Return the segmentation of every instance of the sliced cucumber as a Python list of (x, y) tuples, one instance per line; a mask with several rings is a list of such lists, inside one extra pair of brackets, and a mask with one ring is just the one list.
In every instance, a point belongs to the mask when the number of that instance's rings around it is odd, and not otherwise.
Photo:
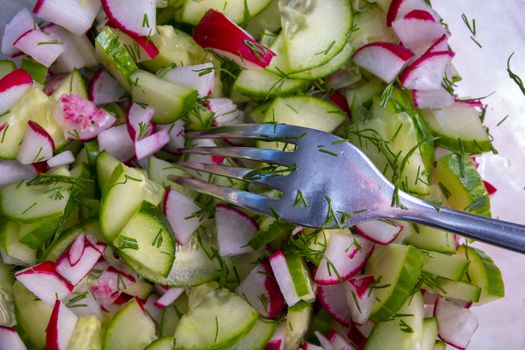
[(75, 69), (64, 79), (57, 89), (51, 96), (57, 101), (63, 94), (71, 93), (88, 99), (88, 95), (85, 83), (83, 78), (79, 71)]
[(436, 339), (438, 335), (438, 326), (437, 319), (433, 317), (423, 319), (423, 327), (421, 341), (421, 345), (420, 350), (433, 350)]
[(461, 279), (469, 264), (469, 260), (453, 256), (430, 251), (424, 251), (424, 261), (422, 269), (423, 271), (445, 278), (456, 281)]
[(456, 242), (453, 234), (442, 230), (427, 226), (415, 224), (406, 224), (405, 228), (410, 232), (404, 242), (406, 244), (412, 245), (418, 248), (446, 254), (454, 254), (456, 250)]
[(70, 342), (68, 346), (68, 350), (102, 350), (102, 345), (101, 343), (102, 339), (102, 335), (101, 322), (96, 316), (92, 315), (84, 316), (84, 315), (79, 316)]
[(131, 87), (129, 78), (132, 73), (138, 70), (137, 65), (128, 51), (119, 41), (118, 35), (114, 31), (114, 30), (106, 26), (99, 33), (95, 40), (95, 47), (98, 58), (104, 67), (129, 91)]
[(174, 336), (176, 328), (180, 320), (180, 314), (174, 304), (164, 308), (163, 310), (160, 327), (160, 335), (163, 337)]
[(505, 293), (503, 280), (499, 268), (494, 263), (492, 259), (482, 251), (476, 248), (465, 246), (460, 246), (457, 253), (459, 257), (467, 259), (470, 262), (464, 278), (467, 282), (472, 284), (481, 288), (481, 294), (479, 299), (479, 303), (485, 303), (499, 299), (504, 297)]
[(443, 342), (438, 340), (439, 341), (436, 341), (433, 348), (431, 349), (436, 350), (446, 350), (447, 347), (446, 343)]
[(42, 86), (45, 85), (46, 79), (48, 72), (48, 68), (42, 64), (30, 57), (25, 56), (22, 59), (19, 67), (29, 73), (32, 77), (34, 81)]
[(20, 225), (14, 222), (5, 221), (5, 218), (4, 221), (1, 225), (0, 232), (0, 252), (4, 261), (13, 264), (25, 266), (29, 266), (35, 264), (36, 260), (36, 250), (25, 245), (20, 242), (20, 238), (22, 238), (20, 230)]
[(258, 319), (248, 333), (241, 338), (234, 344), (224, 349), (231, 350), (244, 350), (248, 349), (253, 350), (264, 350), (276, 327), (276, 323), (273, 321), (265, 319)]
[(482, 179), (474, 165), (467, 159), (456, 154), (450, 154), (438, 159), (435, 171), (435, 177), (447, 191), (448, 202), (454, 209), (467, 211), (478, 215), (491, 216), (490, 205), (490, 200)]
[(285, 350), (293, 350), (298, 349), (302, 341), (308, 330), (312, 317), (312, 304), (302, 301), (289, 308), (286, 318)]
[(472, 154), (477, 154), (492, 150), (493, 146), (488, 134), (480, 119), (480, 113), (473, 107), (465, 103), (457, 103), (449, 107), (435, 110), (426, 110), (422, 111), (423, 116), (430, 126), (434, 134), (440, 138), (436, 140), (437, 144), (456, 152), (460, 152), (462, 149), (466, 152)]
[(354, 16), (354, 27), (355, 29), (350, 36), (349, 41), (356, 49), (366, 44), (374, 42), (396, 42), (397, 38), (395, 33), (391, 28), (386, 26), (386, 14), (380, 7), (372, 5), (367, 7), (364, 11), (360, 12)]
[(200, 1), (186, 0), (182, 0), (180, 9), (176, 12), (176, 19), (185, 23), (196, 25), (209, 9), (214, 9), (222, 12), (230, 19), (236, 23), (240, 24), (247, 21), (261, 12), (269, 5), (271, 0), (204, 0)]
[(101, 151), (98, 155), (96, 159), (96, 166), (97, 180), (99, 187), (100, 192), (103, 193), (105, 189), (108, 185), (110, 181), (112, 173), (115, 169), (120, 163), (119, 161), (112, 156), (106, 151)]
[(381, 285), (386, 285), (387, 287), (376, 290), (377, 299), (373, 306), (372, 310), (371, 319), (375, 321), (384, 321), (393, 317), (406, 300), (412, 293), (415, 286), (418, 281), (423, 263), (423, 254), (414, 247), (397, 244), (391, 244), (387, 246), (376, 246), (376, 247), (366, 266), (366, 273), (373, 275), (376, 281), (380, 281)]
[[(265, 32), (277, 32), (281, 27), (281, 18), (279, 6), (279, 0), (271, 0), (270, 3), (262, 12), (250, 19), (246, 25), (246, 30), (253, 35), (256, 39), (262, 37)], [(259, 40), (265, 46), (264, 40)]]
[(135, 296), (141, 299), (142, 300), (146, 300), (153, 290), (153, 285), (144, 280), (140, 279), (137, 279), (135, 283), (132, 284), (122, 291), (124, 293), (131, 296)]
[(300, 72), (290, 74), (289, 77), (295, 79), (315, 80), (326, 76), (338, 70), (344, 63), (348, 61), (355, 49), (351, 44), (348, 43), (344, 45), (343, 49), (327, 62), (320, 66), (307, 70)]
[(256, 123), (262, 123), (264, 117), (269, 107), (271, 106), (272, 102), (267, 102), (257, 106), (250, 111), (248, 113), (249, 117)]
[(153, 156), (148, 157), (148, 177), (155, 182), (164, 186), (168, 186), (173, 182), (168, 179), (169, 176), (185, 176), (186, 172), (175, 166), (171, 163), (160, 159)]
[(169, 273), (175, 257), (175, 244), (170, 224), (158, 209), (148, 202), (142, 202), (140, 210), (131, 218), (116, 237), (113, 243), (118, 250), (121, 256), (126, 262), (130, 259), (134, 261), (134, 265), (138, 264), (149, 270), (155, 274), (166, 277)]
[(309, 82), (305, 80), (292, 79), (275, 74), (266, 70), (242, 70), (234, 84), (233, 88), (244, 95), (254, 98), (267, 100), (276, 97), (289, 95), (298, 92), (307, 86)]
[(16, 312), (16, 317), (20, 334), (24, 335), (27, 340), (31, 344), (37, 349), (45, 349), (46, 345), (46, 330), (52, 311), (51, 307), (38, 299), (20, 283), (17, 280), (13, 285), (13, 290)]
[(103, 349), (108, 350), (119, 350), (123, 349), (130, 350), (142, 350), (154, 340), (156, 339), (155, 332), (155, 325), (135, 299), (132, 299), (113, 317), (106, 330), (103, 340)]
[(350, 88), (345, 91), (345, 95), (347, 102), (351, 109), (353, 123), (361, 123), (365, 121), (369, 118), (371, 113), (370, 109), (373, 103), (373, 98), (381, 94), (385, 87), (384, 83), (378, 79), (374, 78), (361, 82), (357, 86)]
[(439, 277), (434, 277), (435, 283), (434, 282), (430, 285), (424, 282), (422, 288), (423, 288), (432, 292), (440, 295), (447, 298), (460, 300), (468, 302), (478, 302), (481, 294), (481, 288), (471, 284), (465, 282), (457, 281), (453, 281)]
[(166, 336), (168, 337), (163, 337), (158, 339), (154, 341), (143, 350), (171, 350), (173, 349), (174, 341), (174, 337), (172, 336)]
[(11, 266), (6, 264), (0, 258), (0, 325), (10, 327), (16, 326), (16, 319), (14, 303), (12, 286), (14, 279), (14, 275)]
[(16, 66), (14, 62), (10, 60), (0, 60), (0, 79), (1, 79), (6, 75), (15, 70), (16, 70)]
[(194, 90), (181, 85), (170, 82), (160, 78), (149, 72), (139, 70), (130, 75), (131, 93), (134, 101), (147, 104), (155, 109), (155, 114), (152, 121), (161, 124), (168, 124), (173, 122), (189, 111), (195, 105), (197, 98), (197, 92)]
[(232, 345), (239, 339), (250, 331), (258, 317), (258, 312), (254, 309), (241, 297), (225, 289), (219, 289), (214, 285), (203, 285), (194, 289), (190, 297), (190, 310), (180, 320), (175, 333), (176, 344), (174, 349), (221, 349)]
[(308, 270), (305, 262), (301, 256), (297, 254), (286, 254), (286, 262), (290, 273), (291, 279), (295, 288), (295, 292), (300, 299), (308, 302), (312, 302), (315, 298), (315, 290), (314, 283), (312, 279)]
[(45, 220), (31, 224), (24, 224), (20, 225), (20, 243), (24, 244), (29, 247), (33, 249), (38, 249), (42, 247), (47, 240), (51, 238), (56, 231), (60, 222), (60, 218), (53, 218), (55, 219)]

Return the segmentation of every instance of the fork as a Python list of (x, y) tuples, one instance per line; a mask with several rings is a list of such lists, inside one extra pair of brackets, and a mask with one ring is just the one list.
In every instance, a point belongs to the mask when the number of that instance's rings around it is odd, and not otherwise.
[(517, 224), (470, 214), (442, 207), (412, 196), (396, 188), (356, 146), (334, 135), (317, 130), (302, 127), (280, 124), (245, 124), (215, 128), (207, 131), (187, 133), (187, 139), (246, 139), (283, 142), (296, 145), (294, 152), (250, 147), (193, 147), (181, 149), (182, 153), (229, 157), (267, 163), (287, 170), (288, 174), (256, 172), (252, 169), (194, 162), (180, 162), (175, 165), (183, 168), (243, 180), (280, 191), (283, 196), (275, 199), (250, 192), (208, 183), (195, 178), (177, 177), (175, 181), (198, 192), (210, 195), (230, 203), (268, 215), (277, 217), (292, 224), (312, 228), (324, 228), (330, 226), (349, 227), (363, 221), (377, 219), (389, 219), (402, 220), (431, 226), (453, 232), (472, 239), (519, 252), (525, 253), (525, 226)]

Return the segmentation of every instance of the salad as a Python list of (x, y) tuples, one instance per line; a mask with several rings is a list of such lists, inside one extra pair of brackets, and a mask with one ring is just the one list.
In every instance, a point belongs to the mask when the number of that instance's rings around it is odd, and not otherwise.
[[(219, 185), (277, 197), (281, 194), (253, 183), (257, 176), (284, 176), (291, 170), (228, 157), (180, 153), (183, 147), (247, 146), (236, 139), (215, 140), (186, 138), (185, 133), (241, 123), (286, 123), (333, 133), (358, 146), (399, 189), (433, 202), (437, 211), (444, 206), (490, 217), (490, 196), (497, 190), (477, 173), (476, 155), (496, 151), (483, 121), (487, 110), (481, 99), (458, 96), (454, 90), (461, 77), (453, 66), (454, 49), (448, 45), (449, 30), (428, 0), (38, 0), (34, 8), (13, 14), (4, 31), (0, 51), (9, 58), (0, 63), (0, 349), (90, 350), (95, 349), (237, 349), (291, 350), (408, 349), (431, 350), (467, 347), (479, 324), (471, 308), (505, 297), (501, 272), (488, 255), (454, 233), (406, 222), (374, 220), (343, 228), (349, 214), (330, 207), (324, 229), (297, 227), (281, 220), (277, 211), (270, 217), (234, 206), (177, 184), (177, 177), (191, 177)], [(182, 161), (252, 169), (243, 179), (233, 179), (179, 166)], [(250, 146), (294, 151), (284, 142), (256, 142)], [(298, 189), (296, 206), (312, 205)], [(464, 17), (476, 41), (475, 21)], [(394, 194), (392, 206), (403, 206)]]

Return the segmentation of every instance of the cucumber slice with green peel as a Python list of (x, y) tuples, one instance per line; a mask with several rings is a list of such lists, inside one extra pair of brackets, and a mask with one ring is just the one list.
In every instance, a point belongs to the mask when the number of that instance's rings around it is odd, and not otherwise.
[(140, 210), (132, 217), (118, 234), (113, 242), (114, 246), (118, 249), (120, 254), (124, 261), (133, 260), (135, 264), (141, 265), (156, 274), (166, 277), (170, 271), (175, 257), (175, 244), (170, 224), (167, 220), (157, 208), (148, 202), (142, 202)]
[(160, 327), (160, 336), (165, 337), (172, 336), (175, 332), (177, 325), (180, 320), (180, 314), (174, 305), (171, 305), (163, 309)]
[(186, 126), (186, 130), (193, 131), (209, 130), (212, 127), (214, 114), (211, 110), (202, 107), (198, 105), (195, 105), (195, 108), (191, 109), (183, 118), (185, 122)]
[(31, 75), (34, 81), (42, 86), (45, 85), (46, 79), (48, 72), (48, 68), (42, 64), (34, 60), (33, 58), (25, 56), (22, 59), (20, 63), (20, 68), (24, 70)]
[(143, 280), (139, 279), (134, 283), (132, 284), (122, 291), (124, 293), (131, 296), (135, 296), (141, 299), (142, 300), (146, 300), (153, 290), (153, 285)]
[(0, 203), (1, 211), (6, 218), (21, 223), (32, 223), (45, 220), (52, 220), (63, 216), (64, 210), (69, 199), (70, 195), (70, 185), (63, 183), (53, 183), (45, 185), (33, 185), (32, 182), (26, 180), (19, 183), (10, 185), (0, 190)]
[(165, 191), (164, 187), (156, 182), (149, 179), (146, 172), (144, 172), (145, 185), (143, 190), (144, 196), (144, 200), (154, 205), (155, 206), (159, 206), (162, 202), (164, 197)]
[(446, 193), (447, 201), (454, 209), (466, 211), (476, 214), (491, 217), (490, 204), (490, 199), (481, 177), (476, 168), (469, 159), (456, 154), (449, 154), (438, 159), (435, 171), (435, 176)]
[(279, 0), (271, 0), (269, 4), (262, 12), (255, 16), (246, 23), (246, 30), (253, 35), (255, 39), (261, 38), (259, 42), (263, 45), (266, 45), (261, 37), (263, 36), (265, 32), (277, 32), (281, 27), (281, 18), (279, 6)]
[(20, 225), (14, 222), (5, 221), (5, 218), (0, 231), (0, 254), (5, 262), (18, 265), (29, 266), (36, 263), (36, 250), (25, 245), (20, 242), (22, 236), (20, 232)]
[(92, 315), (88, 315), (86, 316), (83, 315), (79, 316), (69, 344), (67, 349), (76, 350), (95, 350), (102, 349), (102, 327), (101, 322), (96, 316)]
[(121, 163), (106, 151), (101, 151), (96, 159), (96, 166), (97, 180), (99, 187), (100, 192), (104, 192), (105, 188), (107, 187), (109, 183), (114, 170)]
[(266, 102), (257, 106), (250, 111), (248, 113), (249, 117), (256, 123), (262, 123), (264, 117), (269, 107), (271, 106), (272, 102), (270, 101), (271, 102)]
[(481, 113), (472, 106), (466, 103), (455, 103), (453, 106), (435, 110), (426, 110), (422, 111), (422, 115), (428, 123), (435, 136), (440, 137), (435, 141), (438, 145), (456, 152), (464, 151), (470, 154), (477, 154), (493, 150), (493, 145), (487, 132), (480, 119)]
[(468, 246), (460, 246), (457, 252), (457, 256), (467, 259), (470, 263), (468, 268), (464, 276), (465, 281), (481, 288), (481, 294), (479, 299), (479, 303), (485, 303), (499, 299), (504, 297), (505, 293), (503, 280), (499, 268), (494, 263), (492, 259), (481, 250)]
[(436, 341), (438, 334), (438, 326), (437, 319), (433, 317), (423, 319), (423, 327), (421, 341), (421, 345), (420, 350), (434, 350), (434, 345)]
[(69, 94), (71, 93), (88, 99), (88, 95), (86, 86), (83, 78), (79, 71), (75, 69), (64, 79), (57, 89), (51, 96), (57, 101), (63, 94)]
[(149, 178), (162, 186), (167, 186), (173, 182), (167, 178), (170, 176), (186, 176), (186, 172), (175, 166), (171, 163), (153, 156), (148, 157), (148, 164), (147, 169)]
[(351, 109), (352, 119), (354, 123), (362, 123), (371, 117), (371, 112), (370, 110), (373, 103), (373, 98), (381, 94), (385, 88), (385, 84), (378, 79), (372, 78), (372, 79), (361, 83), (357, 86), (346, 90), (345, 95), (347, 102)]
[(95, 39), (95, 47), (97, 56), (102, 64), (111, 74), (114, 77), (129, 91), (131, 90), (130, 79), (129, 80), (131, 74), (138, 70), (138, 68), (135, 62), (125, 46), (120, 43), (118, 36), (113, 30), (107, 26), (103, 28)]
[(176, 340), (175, 349), (222, 349), (232, 345), (243, 336), (249, 332), (259, 317), (258, 312), (254, 309), (241, 297), (225, 289), (219, 289), (214, 285), (207, 284), (195, 288), (190, 296), (190, 307), (189, 312), (182, 316), (175, 332), (175, 338)]
[[(318, 67), (326, 63), (341, 51), (345, 45), (352, 26), (352, 10), (350, 2), (343, 0), (316, 0), (299, 9), (294, 8), (290, 5), (281, 7), (283, 26), (283, 47), (288, 69), (285, 73), (299, 72)], [(312, 40), (312, 38), (323, 38), (320, 40)]]
[(307, 86), (309, 82), (305, 80), (292, 79), (278, 75), (266, 70), (242, 70), (235, 82), (233, 88), (237, 90), (244, 95), (257, 99), (261, 99), (266, 100), (280, 96), (284, 96), (299, 92)]
[(388, 287), (375, 290), (377, 299), (373, 306), (370, 319), (374, 321), (383, 321), (392, 318), (406, 300), (412, 294), (413, 290), (419, 279), (424, 258), (422, 253), (414, 247), (397, 244), (391, 244), (387, 246), (377, 246), (371, 256), (366, 266), (366, 274), (372, 274), (377, 282)]
[(11, 327), (15, 326), (17, 322), (16, 319), (13, 295), (12, 285), (14, 281), (14, 275), (11, 266), (3, 263), (3, 262), (0, 258), (0, 325)]
[(293, 79), (298, 79), (313, 80), (321, 78), (333, 73), (339, 69), (342, 65), (350, 59), (350, 57), (355, 50), (355, 49), (350, 43), (346, 43), (343, 48), (343, 49), (327, 62), (320, 66), (307, 70), (300, 72), (290, 74), (289, 77)]
[(154, 341), (143, 350), (171, 350), (173, 349), (174, 341), (174, 337), (172, 336), (167, 336), (158, 339)]
[(305, 301), (311, 301), (315, 300), (315, 292), (314, 283), (312, 279), (308, 270), (305, 262), (301, 256), (296, 254), (287, 254), (285, 258), (287, 263), (293, 285), (294, 285), (296, 294), (301, 299)]
[(102, 234), (100, 230), (100, 226), (98, 221), (98, 217), (93, 217), (80, 222), (64, 231), (57, 240), (53, 241), (51, 245), (44, 250), (39, 260), (42, 261), (57, 261), (59, 257), (63, 254), (72, 242), (82, 233), (94, 236), (98, 241), (102, 241)]
[(19, 282), (15, 281), (13, 285), (13, 293), (16, 311), (17, 327), (19, 329), (19, 333), (24, 335), (24, 338), (37, 349), (45, 349), (46, 345), (46, 330), (52, 312), (52, 308), (37, 298)]
[(424, 326), (424, 307), (423, 298), (419, 290), (411, 298), (406, 300), (397, 313), (397, 316), (375, 324), (368, 338), (368, 340), (364, 348), (365, 350), (402, 349), (420, 349), (420, 344)]
[(465, 282), (459, 281), (452, 281), (444, 278), (438, 277), (432, 277), (432, 283), (429, 284), (424, 282), (422, 288), (449, 299), (453, 299), (460, 300), (468, 302), (478, 302), (481, 294), (481, 288), (471, 284)]
[(355, 48), (359, 48), (366, 44), (374, 42), (396, 42), (397, 38), (395, 33), (391, 28), (386, 26), (386, 13), (378, 6), (370, 5), (367, 9), (356, 14), (353, 19), (353, 28), (355, 29), (349, 37), (349, 41)]
[(424, 251), (424, 261), (422, 271), (428, 272), (437, 276), (456, 281), (460, 280), (464, 274), (469, 264), (469, 260), (453, 256), (431, 251)]
[(153, 118), (153, 122), (161, 124), (168, 124), (173, 122), (181, 117), (193, 108), (197, 100), (197, 91), (162, 79), (151, 73), (139, 70), (130, 75), (131, 92), (132, 97), (135, 102), (147, 104), (155, 109), (155, 114)]
[(249, 244), (254, 249), (258, 249), (262, 248), (266, 245), (271, 243), (281, 238), (287, 237), (291, 232), (294, 228), (294, 225), (289, 224), (285, 222), (269, 217), (264, 217), (262, 222), (259, 226), (259, 232), (250, 240)]
[(183, 0), (180, 7), (177, 11), (176, 16), (176, 20), (189, 24), (196, 25), (208, 10), (212, 9), (223, 12), (227, 17), (237, 24), (241, 24), (246, 22), (261, 12), (270, 4), (271, 0), (205, 0), (201, 1)]
[(303, 338), (307, 333), (312, 317), (312, 304), (303, 301), (300, 302), (289, 308), (286, 317), (285, 350), (293, 350), (298, 349), (301, 344)]
[(38, 249), (42, 247), (47, 240), (51, 238), (57, 229), (61, 219), (59, 218), (48, 220), (44, 220), (41, 222), (30, 224), (24, 224), (20, 225), (20, 243), (21, 243), (33, 249)]
[[(102, 195), (100, 210), (100, 221), (101, 229), (106, 241), (113, 242), (115, 237), (122, 229), (140, 207), (143, 200), (144, 193), (145, 179), (138, 170), (119, 164), (113, 172), (107, 186), (106, 186)], [(126, 202), (126, 206), (121, 204)]]
[(234, 344), (230, 346), (225, 348), (225, 350), (244, 350), (248, 349), (253, 350), (261, 350), (265, 349), (269, 339), (271, 338), (276, 327), (276, 323), (273, 321), (265, 319), (258, 319), (248, 333), (241, 338)]
[(103, 339), (102, 348), (106, 350), (118, 350), (122, 349), (131, 350), (142, 350), (154, 340), (156, 339), (154, 322), (150, 319), (135, 299), (132, 299), (113, 317), (106, 330)]
[(415, 224), (407, 224), (404, 229), (410, 232), (404, 242), (405, 244), (412, 245), (418, 248), (446, 254), (454, 254), (456, 251), (456, 242), (453, 234), (442, 230), (427, 226)]
[(0, 124), (3, 128), (0, 132), (0, 159), (16, 159), (16, 157), (24, 136), (28, 121), (31, 120), (37, 123), (45, 129), (53, 139), (56, 148), (62, 147), (66, 142), (62, 130), (56, 121), (54, 116), (55, 106), (54, 100), (38, 89), (32, 86), (26, 93), (10, 110), (0, 117)]
[(9, 60), (0, 60), (0, 79), (1, 79), (6, 75), (15, 70), (16, 70), (16, 66), (14, 62)]

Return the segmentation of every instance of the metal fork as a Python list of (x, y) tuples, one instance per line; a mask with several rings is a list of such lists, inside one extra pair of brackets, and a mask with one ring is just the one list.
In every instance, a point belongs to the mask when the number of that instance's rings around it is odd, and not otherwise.
[(281, 191), (283, 196), (277, 200), (246, 191), (216, 185), (191, 178), (176, 178), (175, 182), (190, 187), (196, 191), (210, 195), (239, 206), (272, 216), (277, 216), (288, 222), (305, 227), (318, 228), (337, 225), (347, 227), (352, 226), (362, 221), (376, 219), (398, 219), (427, 225), (454, 232), (466, 237), (519, 252), (525, 253), (525, 226), (470, 214), (446, 208), (436, 208), (435, 204), (419, 199), (397, 189), (358, 148), (334, 135), (317, 130), (281, 124), (247, 124), (216, 128), (208, 131), (186, 134), (189, 139), (249, 139), (286, 142), (297, 146), (293, 152), (249, 147), (197, 147), (181, 149), (182, 153), (222, 156), (257, 161), (287, 167), (289, 174), (285, 175), (257, 173), (252, 169), (191, 162), (178, 162), (179, 167), (244, 180)]

